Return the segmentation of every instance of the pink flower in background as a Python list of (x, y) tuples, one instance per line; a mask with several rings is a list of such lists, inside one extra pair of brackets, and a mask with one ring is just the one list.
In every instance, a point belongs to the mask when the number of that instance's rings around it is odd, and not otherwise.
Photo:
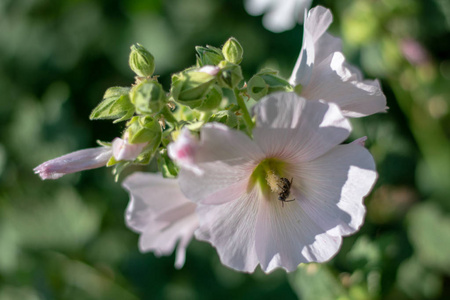
[(361, 117), (386, 111), (386, 99), (377, 80), (363, 80), (360, 71), (346, 62), (342, 50), (341, 40), (326, 32), (332, 21), (332, 15), (329, 9), (318, 6), (308, 12), (304, 25), (303, 45), (289, 81), (294, 86), (300, 84), (302, 88), (300, 95), (309, 100), (322, 100), (335, 103), (339, 106), (346, 117)]
[(43, 180), (48, 179), (57, 179), (67, 174), (105, 166), (112, 154), (112, 149), (109, 147), (98, 147), (94, 148), (90, 148), (76, 151), (45, 162), (38, 166), (34, 169), (35, 173), (39, 175)]
[(372, 156), (360, 143), (340, 145), (349, 135), (351, 127), (335, 104), (318, 101), (307, 101), (293, 93), (275, 93), (260, 101), (255, 108), (257, 118), (252, 140), (242, 132), (231, 129), (221, 124), (205, 124), (200, 133), (200, 143), (195, 155), (195, 161), (199, 168), (204, 171), (203, 175), (198, 175), (190, 169), (181, 168), (178, 180), (182, 191), (190, 199), (202, 205), (197, 208), (200, 225), (195, 235), (198, 239), (207, 241), (216, 247), (223, 264), (240, 271), (253, 272), (259, 263), (264, 272), (269, 272), (279, 267), (293, 272), (301, 262), (325, 262), (336, 254), (342, 242), (342, 236), (354, 233), (362, 225), (365, 212), (363, 199), (371, 190), (377, 176)]
[(251, 15), (260, 15), (264, 14), (263, 20), (263, 24), (265, 28), (273, 32), (280, 32), (292, 29), (296, 24), (304, 22), (303, 21), (305, 10), (310, 7), (312, 0), (285, 0), (281, 1), (277, 0), (247, 0), (244, 2), (246, 11)]
[(130, 200), (126, 212), (126, 222), (129, 227), (140, 234), (139, 247), (142, 252), (152, 251), (157, 255), (171, 255), (178, 241), (175, 265), (179, 269), (184, 265), (186, 248), (193, 236), (194, 232), (198, 227), (198, 222), (195, 210), (197, 206), (196, 204), (187, 200), (180, 190), (176, 179), (168, 179), (164, 178), (159, 174), (136, 172), (126, 178), (122, 185), (130, 194)]

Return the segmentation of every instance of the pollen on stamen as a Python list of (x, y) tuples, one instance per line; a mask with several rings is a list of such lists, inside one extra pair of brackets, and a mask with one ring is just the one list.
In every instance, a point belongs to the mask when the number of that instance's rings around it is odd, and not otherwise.
[(277, 194), (281, 192), (281, 188), (279, 184), (280, 180), (279, 176), (277, 176), (273, 170), (270, 170), (266, 172), (266, 180), (271, 189), (272, 192)]

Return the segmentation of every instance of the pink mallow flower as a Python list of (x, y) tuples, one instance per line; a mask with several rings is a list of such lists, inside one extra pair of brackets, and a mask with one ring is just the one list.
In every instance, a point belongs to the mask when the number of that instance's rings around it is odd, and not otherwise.
[(171, 255), (178, 241), (176, 256), (175, 267), (180, 268), (184, 265), (186, 248), (193, 236), (195, 231), (198, 227), (198, 220), (195, 211), (197, 205), (186, 198), (181, 192), (176, 179), (169, 179), (163, 178), (158, 174), (136, 172), (126, 178), (122, 185), (130, 194), (130, 200), (126, 212), (126, 224), (133, 230), (141, 234), (139, 241), (139, 247), (142, 252), (153, 251), (157, 256), (164, 255)]
[[(270, 272), (276, 268), (294, 271), (300, 263), (328, 261), (337, 253), (342, 243), (342, 237), (356, 232), (362, 225), (365, 213), (363, 199), (371, 190), (377, 178), (374, 161), (370, 153), (358, 142), (354, 144), (341, 144), (349, 136), (351, 126), (336, 104), (319, 101), (307, 101), (293, 93), (274, 93), (261, 100), (255, 107), (256, 126), (253, 130), (253, 140), (243, 133), (216, 123), (208, 123), (201, 129), (199, 145), (194, 158), (198, 168), (204, 171), (203, 175), (198, 175), (190, 169), (181, 168), (178, 180), (182, 191), (191, 200), (201, 204), (197, 209), (200, 225), (195, 235), (198, 239), (210, 242), (217, 250), (223, 264), (239, 271), (253, 272), (259, 263), (264, 272)], [(160, 189), (160, 196), (169, 199)]]
[(333, 19), (330, 10), (318, 5), (309, 11), (305, 19), (303, 38), (303, 45), (289, 81), (294, 86), (301, 84), (302, 88), (300, 96), (310, 100), (320, 100), (336, 103), (346, 117), (361, 117), (386, 111), (386, 99), (377, 80), (363, 80), (360, 71), (346, 62), (342, 50), (341, 40), (326, 32)]
[(40, 176), (42, 180), (49, 179), (57, 179), (67, 174), (105, 166), (108, 161), (111, 157), (112, 153), (111, 147), (98, 147), (94, 148), (90, 148), (76, 151), (45, 162), (35, 168), (34, 172)]

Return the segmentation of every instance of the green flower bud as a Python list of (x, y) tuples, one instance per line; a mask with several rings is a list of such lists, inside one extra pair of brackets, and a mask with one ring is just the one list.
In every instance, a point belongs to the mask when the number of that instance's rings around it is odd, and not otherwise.
[(146, 148), (154, 152), (157, 148), (161, 142), (162, 134), (161, 128), (157, 120), (149, 116), (143, 117), (134, 117), (127, 123), (128, 127), (125, 134), (128, 134), (129, 142), (131, 144), (145, 143), (148, 142)]
[(140, 114), (154, 114), (159, 112), (167, 103), (166, 94), (163, 89), (161, 85), (155, 81), (151, 80), (144, 80), (132, 88), (130, 95), (131, 102), (135, 105), (136, 112)]
[(232, 63), (234, 64), (238, 64), (242, 61), (243, 57), (243, 49), (240, 43), (233, 37), (232, 37), (227, 40), (222, 49), (223, 56), (224, 56), (227, 61)]
[(278, 75), (277, 71), (272, 70), (268, 69), (264, 69), (259, 72), (250, 79), (247, 85), (248, 93), (253, 99), (258, 100), (267, 95), (274, 92), (281, 91), (293, 91), (293, 89), (289, 82), (279, 76)]
[(138, 76), (143, 77), (148, 77), (152, 75), (155, 68), (153, 55), (140, 44), (136, 44), (131, 46), (131, 50), (129, 58), (129, 66)]
[(130, 101), (129, 94), (130, 88), (126, 87), (110, 87), (105, 93), (102, 100), (96, 108), (95, 107), (90, 116), (90, 120), (103, 119), (116, 119), (114, 123), (129, 119), (134, 115), (135, 109), (133, 105)]
[(193, 109), (201, 105), (206, 97), (211, 87), (214, 83), (216, 79), (216, 76), (209, 74), (205, 72), (202, 72), (197, 69), (191, 69), (173, 75), (172, 80), (171, 95), (175, 101), (179, 103), (187, 106)]
[(214, 66), (218, 65), (221, 61), (225, 59), (222, 53), (222, 50), (218, 48), (207, 45), (206, 47), (198, 46), (195, 47), (197, 54), (197, 65), (200, 67), (207, 65), (214, 65)]
[(238, 86), (238, 85), (243, 79), (242, 71), (240, 66), (236, 64), (231, 63), (227, 61), (223, 61), (218, 65), (221, 70), (219, 74), (221, 75), (218, 78), (218, 82), (220, 86), (233, 89), (234, 88)]
[(225, 111), (220, 111), (214, 114), (209, 118), (208, 122), (218, 122), (226, 125), (231, 128), (233, 128), (237, 127), (238, 123), (238, 119), (236, 115), (232, 112), (228, 110), (223, 110)]
[(221, 103), (223, 96), (222, 89), (216, 85), (212, 87), (212, 88), (208, 93), (202, 104), (200, 106), (196, 107), (196, 110), (203, 111), (208, 111), (216, 109)]

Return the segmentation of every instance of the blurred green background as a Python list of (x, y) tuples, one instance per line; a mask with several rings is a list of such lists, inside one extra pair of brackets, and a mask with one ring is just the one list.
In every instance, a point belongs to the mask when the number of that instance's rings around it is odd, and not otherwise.
[(165, 88), (169, 88), (171, 74), (195, 63), (194, 46), (208, 44), (219, 47), (232, 35), (243, 44), (245, 55), (242, 64), (246, 79), (263, 66), (275, 67), (288, 78), (301, 46), (302, 26), (277, 35), (262, 28), (261, 17), (247, 16), (241, 0), (132, 0), (0, 0), (0, 299), (298, 299), (450, 299), (450, 0), (325, 0), (312, 2), (330, 7), (334, 16), (331, 32), (342, 38), (347, 59), (362, 69), (366, 78), (380, 78), (390, 108), (388, 113), (352, 120), (354, 127), (353, 137), (368, 136), (367, 145), (377, 161), (379, 179), (373, 192), (366, 200), (368, 211), (365, 223), (359, 233), (346, 238), (339, 254), (329, 263), (302, 266), (291, 275), (279, 270), (265, 276), (260, 270), (251, 275), (239, 273), (222, 266), (214, 249), (208, 244), (195, 241), (190, 244), (184, 269), (174, 270), (174, 256), (157, 258), (152, 254), (139, 254), (137, 245), (138, 235), (126, 228), (123, 216), (129, 198), (106, 168), (66, 176), (56, 181), (42, 181), (31, 170), (44, 161), (81, 148), (95, 147), (95, 139), (110, 140), (120, 134), (123, 125), (99, 121), (90, 123), (88, 116), (109, 86), (130, 86), (134, 77), (127, 64), (130, 44), (140, 42), (155, 55), (156, 69)]

